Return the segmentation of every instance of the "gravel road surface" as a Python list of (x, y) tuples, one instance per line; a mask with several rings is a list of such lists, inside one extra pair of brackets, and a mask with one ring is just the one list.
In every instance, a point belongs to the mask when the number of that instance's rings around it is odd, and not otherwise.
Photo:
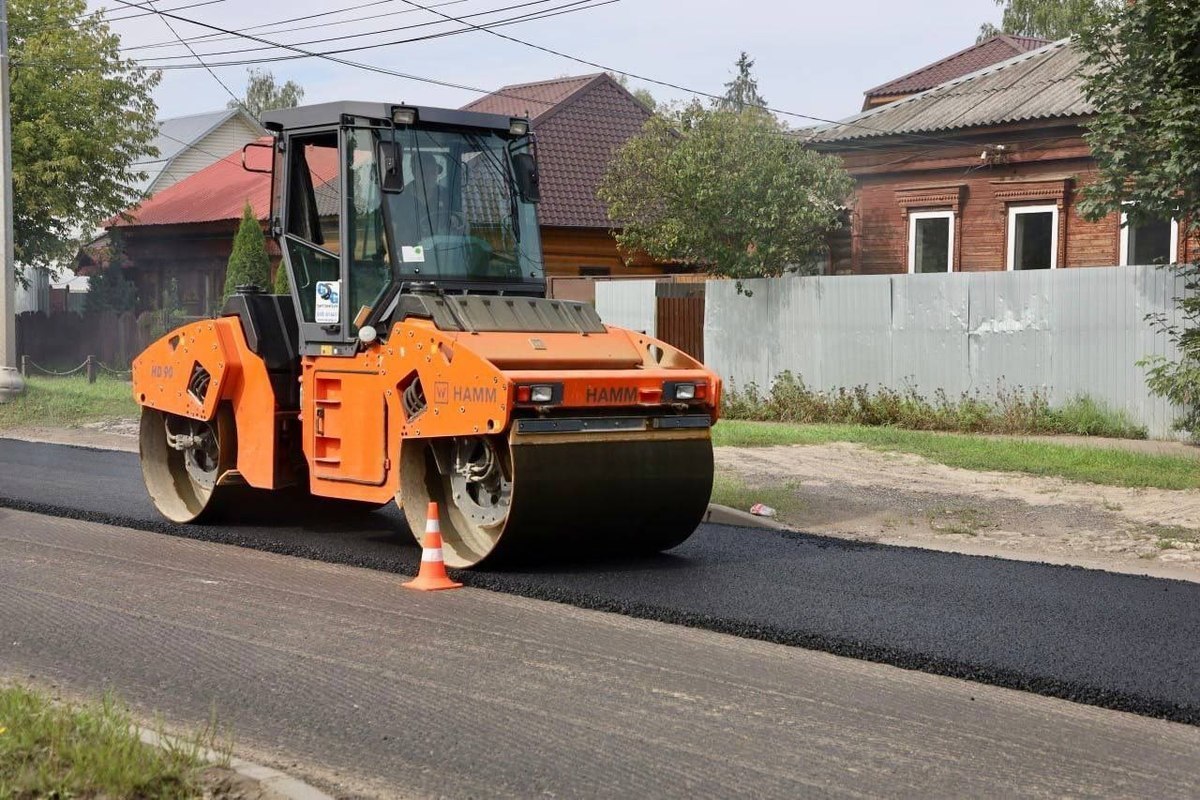
[[(805, 647), (1200, 725), (1200, 584), (843, 541), (837, 539), (706, 525), (681, 547), (659, 558), (574, 566), (548, 565), (521, 571), (467, 573), (460, 576), (472, 586)], [(161, 520), (148, 501), (133, 454), (0, 440), (0, 505), (132, 527), (398, 573), (412, 572), (418, 553), (398, 512), (323, 511), (294, 501), (280, 514), (266, 510), (259, 496), (248, 498), (239, 519), (209, 526), (174, 526)]]
[(1193, 797), (1200, 793), (1200, 728), (821, 653), (487, 591), (423, 594), (404, 591), (396, 575), (92, 523), (0, 509), (0, 675), (88, 693), (111, 687), (145, 713), (192, 725), (214, 714), (233, 731), (238, 748), (345, 797), (527, 797), (1078, 796)]

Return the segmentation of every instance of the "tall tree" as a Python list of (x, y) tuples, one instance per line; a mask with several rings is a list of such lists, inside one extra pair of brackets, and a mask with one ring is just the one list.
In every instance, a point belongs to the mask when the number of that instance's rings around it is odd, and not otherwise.
[(1000, 27), (985, 22), (981, 27), (977, 41), (981, 42), (1000, 33), (1039, 37), (1054, 40), (1065, 38), (1081, 31), (1099, 16), (1121, 4), (1125, 0), (995, 0), (996, 5), (1004, 7)]
[(143, 69), (119, 54), (120, 41), (99, 12), (87, 15), (86, 0), (10, 0), (8, 9), (10, 26), (12, 143), (14, 203), (14, 256), (17, 263), (54, 271), (56, 266), (73, 254), (81, 234), (89, 234), (99, 222), (126, 209), (140, 198), (132, 186), (146, 175), (134, 165), (145, 157), (158, 155), (151, 143), (157, 132), (156, 108), (151, 95), (161, 75)]
[(248, 201), (244, 207), (243, 216), (236, 234), (226, 271), (223, 298), (227, 299), (236, 292), (238, 286), (253, 285), (265, 290), (272, 285), (270, 274), (270, 263), (262, 228)]
[(710, 109), (694, 103), (674, 121), (658, 114), (616, 154), (598, 192), (619, 232), (616, 238), (626, 252), (644, 252), (657, 259), (701, 265), (710, 274), (739, 278), (774, 276), (806, 267), (825, 250), (825, 236), (839, 225), (840, 208), (852, 191), (853, 183), (837, 159), (808, 150), (770, 115)]
[[(1098, 166), (1099, 178), (1085, 188), (1082, 209), (1093, 220), (1123, 210), (1133, 224), (1152, 219), (1178, 219), (1185, 239), (1200, 227), (1200, 6), (1175, 0), (1139, 0), (1110, 9), (1082, 32), (1078, 44), (1085, 57), (1086, 93), (1095, 110), (1087, 138)], [(1147, 359), (1150, 389), (1187, 409), (1181, 425), (1200, 438), (1200, 263), (1182, 269), (1188, 291), (1181, 300), (1182, 315), (1176, 324), (1160, 318), (1150, 320), (1176, 345), (1180, 358), (1171, 362), (1160, 357)]]
[(244, 98), (238, 102), (231, 101), (227, 104), (230, 108), (243, 107), (257, 119), (266, 111), (297, 106), (303, 99), (306, 90), (291, 79), (281, 85), (277, 83), (272, 71), (263, 69), (253, 68), (248, 70), (247, 84)]
[(751, 74), (755, 63), (744, 50), (735, 63), (735, 75), (725, 86), (725, 95), (717, 102), (719, 109), (740, 113), (748, 108), (763, 107), (767, 105), (767, 101), (759, 94), (757, 79)]

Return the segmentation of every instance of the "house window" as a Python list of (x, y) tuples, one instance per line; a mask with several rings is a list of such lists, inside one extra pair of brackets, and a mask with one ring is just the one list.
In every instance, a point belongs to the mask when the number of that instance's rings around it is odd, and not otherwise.
[(1127, 216), (1123, 211), (1121, 215), (1120, 250), (1120, 265), (1147, 265), (1177, 263), (1178, 232), (1178, 224), (1177, 220), (1155, 219), (1145, 220), (1140, 223), (1130, 224)]
[(931, 211), (929, 212), (914, 212), (909, 215), (908, 271), (912, 273), (936, 273), (953, 271), (954, 240), (954, 211)]
[(1057, 268), (1058, 235), (1058, 209), (1056, 205), (1010, 207), (1008, 221), (1007, 270), (1052, 269)]

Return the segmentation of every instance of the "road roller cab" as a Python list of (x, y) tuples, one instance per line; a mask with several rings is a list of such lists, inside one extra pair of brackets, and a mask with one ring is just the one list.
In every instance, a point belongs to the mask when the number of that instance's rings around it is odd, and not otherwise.
[(331, 103), (268, 113), (273, 204), (270, 224), (290, 279), (290, 298), (239, 290), (218, 318), (186, 325), (153, 344), (134, 362), (134, 395), (143, 408), (141, 458), (149, 492), (162, 513), (176, 521), (189, 522), (223, 503), (234, 483), (272, 490), (295, 484), (315, 496), (377, 504), (399, 502), (414, 533), (423, 531), (427, 500), (440, 502), (447, 564), (458, 568), (534, 550), (554, 556), (568, 550), (650, 552), (675, 546), (693, 532), (706, 507), (712, 483), (711, 425), (717, 420), (719, 378), (690, 356), (651, 337), (603, 324), (591, 305), (547, 299), (536, 210), (540, 195), (535, 142), (527, 120), (467, 112), (365, 103)]

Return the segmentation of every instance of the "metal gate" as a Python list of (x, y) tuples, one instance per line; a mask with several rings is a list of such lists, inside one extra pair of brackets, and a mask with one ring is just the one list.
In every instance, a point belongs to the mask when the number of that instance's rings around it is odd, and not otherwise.
[(656, 309), (656, 329), (658, 338), (680, 349), (698, 360), (703, 361), (704, 351), (705, 283), (682, 283), (672, 284), (660, 283), (657, 288)]

